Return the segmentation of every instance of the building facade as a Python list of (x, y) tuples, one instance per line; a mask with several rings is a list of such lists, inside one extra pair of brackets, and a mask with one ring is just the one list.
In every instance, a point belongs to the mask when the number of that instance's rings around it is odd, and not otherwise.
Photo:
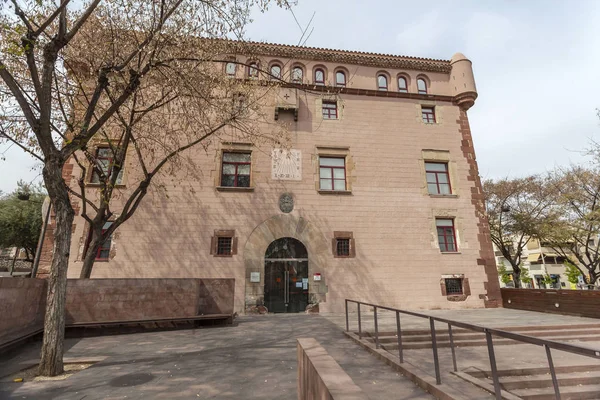
[[(346, 298), (410, 309), (495, 307), (501, 304), (495, 259), (488, 229), (473, 142), (467, 115), (477, 96), (471, 62), (459, 52), (450, 61), (335, 50), (255, 43), (253, 53), (260, 55), (260, 68), (289, 82), (264, 106), (272, 109), (273, 119), (288, 124), (291, 142), (286, 149), (225, 141), (211, 144), (210, 151), (191, 149), (205, 179), (169, 188), (168, 197), (156, 192), (150, 193), (130, 220), (120, 227), (99, 254), (91, 278), (119, 277), (236, 278), (235, 307), (240, 313), (262, 304), (272, 312), (301, 312), (310, 304), (319, 304), (320, 312), (342, 312)], [(76, 216), (68, 277), (78, 278), (88, 230), (82, 217)], [(235, 61), (224, 66), (224, 73), (239, 79), (253, 79), (258, 62), (237, 54)], [(81, 171), (72, 163), (65, 170), (65, 176), (78, 179)], [(127, 186), (127, 171), (122, 184)]]

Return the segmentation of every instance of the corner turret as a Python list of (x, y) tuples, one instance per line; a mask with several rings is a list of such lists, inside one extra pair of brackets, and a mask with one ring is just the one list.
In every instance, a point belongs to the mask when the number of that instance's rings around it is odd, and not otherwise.
[(455, 101), (461, 109), (466, 110), (472, 107), (478, 95), (475, 84), (471, 61), (465, 57), (462, 53), (455, 53), (451, 59), (451, 63), (452, 69), (450, 75), (450, 82), (452, 93), (455, 97)]

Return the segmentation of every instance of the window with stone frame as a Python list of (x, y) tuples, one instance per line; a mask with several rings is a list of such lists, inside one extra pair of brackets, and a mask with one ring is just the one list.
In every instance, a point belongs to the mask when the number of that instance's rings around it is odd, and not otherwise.
[[(95, 184), (100, 184), (106, 180), (106, 184), (110, 182), (109, 172), (111, 171), (116, 154), (114, 152), (118, 151), (116, 148), (114, 149), (107, 145), (98, 146), (95, 151), (95, 161), (96, 165), (91, 165), (90, 168), (91, 172), (90, 183)], [(122, 184), (124, 169), (122, 166), (115, 182), (118, 185)]]
[(417, 81), (417, 86), (419, 95), (420, 94), (427, 94), (428, 92), (427, 84), (425, 80), (426, 79), (420, 78)]
[(400, 76), (399, 78), (398, 76), (398, 88), (399, 92), (404, 93), (408, 93), (408, 88), (407, 79), (404, 77)]
[[(109, 261), (112, 242), (112, 234), (103, 242), (96, 252), (95, 261)], [(85, 245), (85, 249), (84, 254), (86, 253), (91, 243), (93, 233), (91, 227), (88, 232), (87, 239)], [(102, 229), (102, 234), (104, 234), (110, 227), (114, 223), (111, 221), (107, 221), (104, 225)]]
[(455, 229), (454, 223), (454, 219), (450, 218), (436, 218), (436, 225), (439, 247), (441, 252), (446, 253), (457, 252), (457, 245)]
[(319, 156), (319, 162), (320, 190), (331, 191), (346, 191), (346, 178), (345, 157)]
[(429, 194), (440, 195), (447, 195), (451, 194), (451, 186), (448, 168), (448, 163), (442, 162), (425, 162), (425, 168), (427, 185)]
[(325, 83), (325, 73), (323, 69), (321, 68), (317, 68), (315, 71), (314, 82), (315, 84), (320, 85), (324, 85)]
[(465, 278), (463, 274), (457, 274), (453, 275), (442, 275), (442, 279), (440, 281), (441, 294), (444, 296), (460, 298), (463, 300), (467, 297), (471, 295), (470, 287), (468, 278)]
[(431, 106), (423, 106), (421, 107), (422, 113), (422, 119), (424, 123), (432, 124), (436, 123), (435, 111), (435, 107)]
[(335, 75), (336, 77), (336, 86), (341, 87), (345, 87), (346, 85), (346, 76), (345, 72), (341, 71), (337, 71)]
[(259, 72), (259, 67), (257, 63), (255, 62), (253, 62), (249, 64), (248, 69), (248, 77), (251, 78), (258, 78)]
[(237, 254), (237, 243), (238, 241), (235, 235), (235, 230), (215, 230), (214, 235), (211, 239), (211, 254), (216, 257), (230, 257)]
[(332, 251), (335, 258), (354, 258), (356, 253), (355, 252), (355, 241), (353, 237), (353, 232), (347, 231), (334, 231), (334, 236), (332, 240)]
[(338, 105), (336, 101), (332, 101), (324, 100), (322, 103), (322, 111), (323, 119), (329, 120), (333, 120), (338, 119)]
[(251, 156), (251, 152), (223, 152), (222, 158), (221, 179), (221, 187), (250, 187)]
[(226, 74), (230, 77), (235, 77), (236, 73), (237, 66), (235, 62), (227, 62), (225, 66), (225, 70)]
[(388, 80), (386, 76), (382, 74), (379, 74), (377, 78), (377, 82), (378, 90), (381, 91), (387, 91), (388, 89)]

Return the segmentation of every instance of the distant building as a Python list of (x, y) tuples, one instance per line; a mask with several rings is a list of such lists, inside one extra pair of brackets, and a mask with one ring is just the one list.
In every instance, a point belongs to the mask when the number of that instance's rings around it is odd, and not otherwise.
[[(236, 278), (235, 305), (238, 312), (261, 304), (275, 312), (302, 312), (310, 304), (319, 304), (321, 311), (343, 311), (345, 298), (355, 299), (410, 309), (496, 307), (500, 302), (499, 285), (467, 111), (478, 98), (470, 60), (458, 52), (450, 61), (338, 50), (255, 43), (252, 53), (260, 55), (260, 60), (232, 54), (231, 58), (249, 67), (228, 63), (222, 72), (239, 79), (264, 79), (255, 72), (255, 66), (289, 81), (274, 97), (264, 101), (274, 118), (289, 123), (293, 140), (289, 151), (277, 148), (255, 147), (242, 141), (215, 143), (208, 156), (202, 148), (191, 151), (207, 177), (201, 185), (195, 184), (193, 195), (173, 186), (168, 198), (150, 194), (130, 221), (123, 225), (99, 252), (92, 278), (187, 277)], [(78, 278), (89, 229), (84, 219), (76, 215), (68, 276)], [(74, 161), (64, 170), (70, 185), (75, 186), (81, 172)], [(49, 264), (43, 254), (40, 272)], [(127, 170), (121, 183), (127, 187)]]

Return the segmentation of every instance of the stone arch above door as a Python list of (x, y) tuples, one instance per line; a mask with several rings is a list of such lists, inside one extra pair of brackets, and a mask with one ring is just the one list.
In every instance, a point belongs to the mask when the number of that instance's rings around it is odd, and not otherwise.
[[(250, 235), (244, 247), (245, 282), (245, 297), (246, 307), (258, 305), (263, 305), (264, 295), (264, 258), (267, 248), (273, 241), (285, 237), (292, 237), (302, 242), (308, 251), (309, 265), (309, 299), (312, 303), (325, 301), (325, 281), (313, 282), (310, 278), (314, 272), (324, 272), (326, 265), (326, 259), (329, 254), (329, 242), (324, 234), (306, 219), (292, 214), (284, 214), (274, 216), (264, 221), (255, 228)], [(251, 272), (260, 272), (260, 282), (250, 282)]]

